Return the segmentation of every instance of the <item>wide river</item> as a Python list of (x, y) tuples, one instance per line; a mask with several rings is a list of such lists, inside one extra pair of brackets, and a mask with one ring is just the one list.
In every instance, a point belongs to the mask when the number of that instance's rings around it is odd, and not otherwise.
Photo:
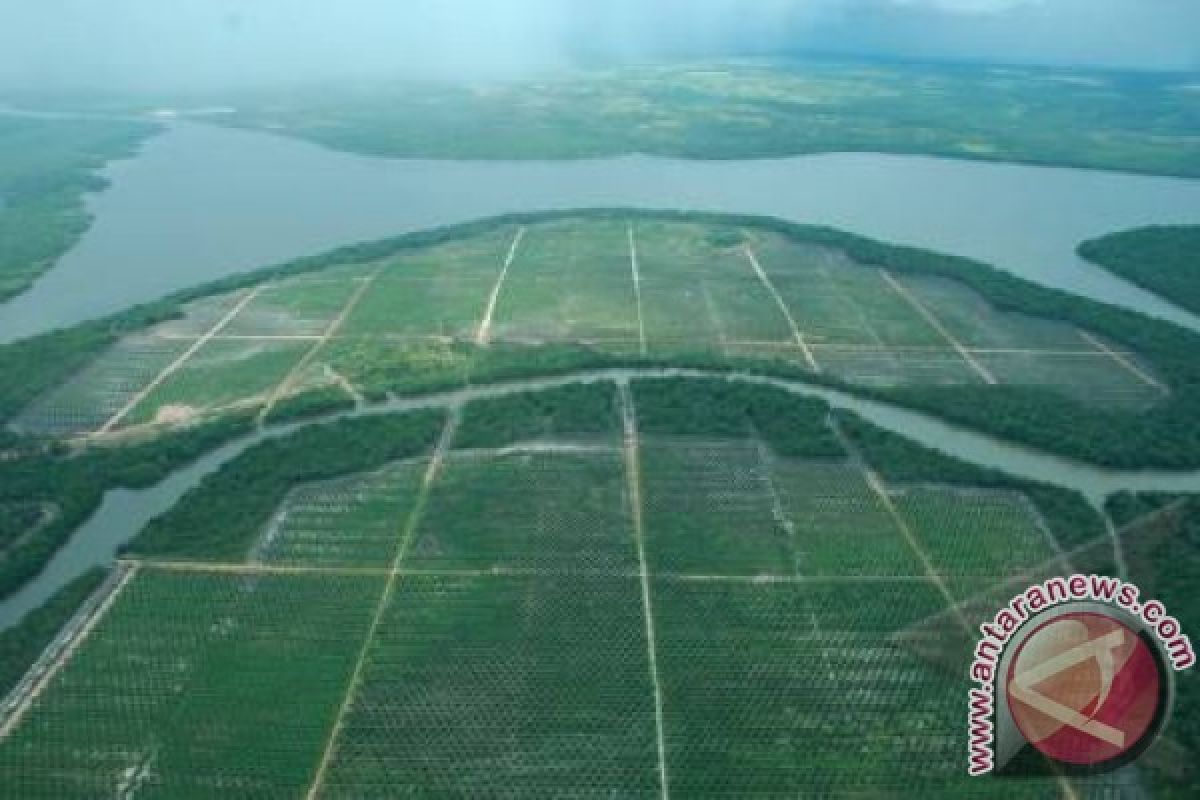
[(828, 224), (881, 239), (975, 257), (1035, 281), (1150, 313), (1200, 331), (1200, 319), (1083, 262), (1073, 252), (1081, 240), (1119, 229), (1151, 223), (1200, 222), (1200, 181), (879, 154), (839, 154), (759, 161), (704, 162), (635, 156), (574, 162), (471, 162), (379, 159), (345, 154), (280, 136), (177, 121), (147, 143), (137, 157), (108, 167), (111, 188), (88, 199), (96, 222), (80, 243), (28, 292), (0, 309), (0, 342), (94, 318), (211, 279), (349, 243), (511, 211), (607, 206), (693, 209), (764, 214), (802, 222)]

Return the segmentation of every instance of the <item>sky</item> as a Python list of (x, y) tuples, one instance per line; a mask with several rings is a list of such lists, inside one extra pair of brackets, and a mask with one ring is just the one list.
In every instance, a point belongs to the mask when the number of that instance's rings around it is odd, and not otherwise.
[(22, 89), (198, 89), (365, 78), (510, 78), (586, 63), (631, 62), (677, 57), (755, 55), (814, 52), (889, 57), (1148, 69), (1200, 69), (1200, 0), (103, 0), (0, 0), (0, 87)]

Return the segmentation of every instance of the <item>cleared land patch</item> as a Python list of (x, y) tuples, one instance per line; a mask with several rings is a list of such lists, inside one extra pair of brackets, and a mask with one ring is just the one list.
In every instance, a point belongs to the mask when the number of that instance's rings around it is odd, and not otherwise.
[(497, 308), (490, 336), (498, 340), (544, 342), (581, 341), (637, 351), (638, 336), (637, 303), (629, 266), (628, 236), (626, 226), (620, 220), (587, 222), (567, 221), (528, 228), (515, 258)]
[(122, 339), (71, 378), (37, 398), (13, 422), (19, 430), (54, 435), (109, 431), (152, 422), (177, 423), (235, 407), (272, 405), (310, 389), (337, 385), (350, 394), (377, 400), (388, 392), (417, 393), (529, 371), (531, 364), (585, 363), (607, 358), (698, 359), (728, 364), (773, 362), (872, 388), (992, 385), (1045, 388), (1079, 403), (1114, 410), (1145, 410), (1169, 396), (1164, 383), (1138, 354), (1074, 325), (999, 310), (961, 283), (862, 264), (835, 247), (799, 242), (781, 234), (751, 226), (614, 214), (567, 216), (523, 225), (507, 224), (357, 264), (341, 264), (259, 285), (251, 290), (202, 298), (185, 305), (183, 316)]
[(17, 430), (47, 435), (64, 436), (80, 434), (97, 430), (122, 409), (160, 373), (187, 350), (189, 341), (138, 335), (123, 339), (62, 385), (39, 398), (14, 420), (13, 425)]
[(312, 344), (303, 342), (250, 340), (213, 340), (204, 345), (183, 365), (132, 409), (127, 418), (129, 424), (159, 421), (162, 410), (173, 407), (199, 411), (224, 408), (238, 404), (257, 404), (263, 402), (274, 387), (287, 376)]

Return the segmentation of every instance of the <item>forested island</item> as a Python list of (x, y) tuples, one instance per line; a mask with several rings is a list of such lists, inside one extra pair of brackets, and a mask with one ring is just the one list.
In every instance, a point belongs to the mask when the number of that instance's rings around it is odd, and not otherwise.
[(1080, 244), (1079, 251), (1081, 256), (1144, 288), (1196, 313), (1200, 313), (1200, 225), (1153, 226), (1112, 234)]

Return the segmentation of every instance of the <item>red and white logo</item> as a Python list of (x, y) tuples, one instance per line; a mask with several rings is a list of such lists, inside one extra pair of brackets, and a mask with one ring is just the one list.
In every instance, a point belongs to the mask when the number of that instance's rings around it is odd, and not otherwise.
[(1024, 639), (1012, 658), (1003, 683), (1011, 715), (1023, 738), (1044, 755), (1063, 764), (1094, 767), (1137, 755), (1157, 732), (1166, 700), (1164, 668), (1151, 643), (1112, 615), (1087, 611), (1077, 611), (1057, 616), (1041, 624)]

